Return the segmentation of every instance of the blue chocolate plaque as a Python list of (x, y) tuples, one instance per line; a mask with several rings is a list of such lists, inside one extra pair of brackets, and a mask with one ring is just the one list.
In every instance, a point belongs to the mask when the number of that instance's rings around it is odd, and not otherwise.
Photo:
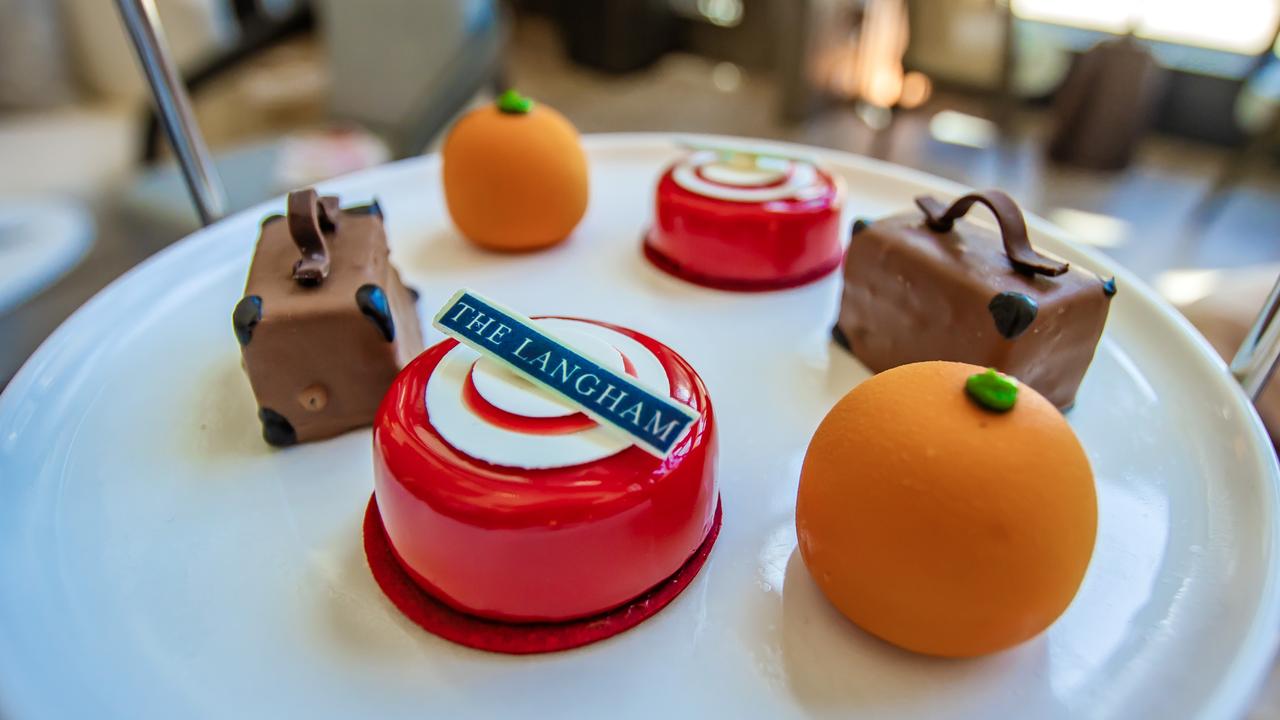
[(632, 378), (603, 366), (532, 323), (529, 318), (467, 290), (459, 290), (435, 317), (434, 326), (481, 353), (501, 362), (521, 376), (571, 402), (602, 425), (625, 433), (636, 445), (664, 459), (699, 415), (694, 409), (665, 395), (655, 393)]

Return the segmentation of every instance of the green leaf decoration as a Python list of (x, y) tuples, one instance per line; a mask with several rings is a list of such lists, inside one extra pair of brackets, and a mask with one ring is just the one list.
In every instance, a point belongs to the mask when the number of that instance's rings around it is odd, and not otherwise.
[(496, 106), (501, 112), (509, 114), (527, 114), (532, 108), (534, 104), (532, 100), (524, 96), (514, 89), (507, 89), (496, 101)]
[(1018, 387), (1016, 381), (990, 368), (983, 372), (974, 374), (968, 377), (965, 384), (965, 390), (969, 397), (986, 409), (997, 412), (1006, 412), (1014, 407), (1017, 399)]

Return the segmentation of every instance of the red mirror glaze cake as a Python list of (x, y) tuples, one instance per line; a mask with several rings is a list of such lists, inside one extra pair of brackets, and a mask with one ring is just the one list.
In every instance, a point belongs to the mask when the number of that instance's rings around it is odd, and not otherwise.
[(665, 345), (634, 331), (594, 321), (551, 317), (534, 323), (603, 365), (696, 410), (700, 415), (664, 460), (654, 456), (561, 399), (517, 375), (501, 363), (449, 338), (427, 350), (400, 374), (380, 408), (374, 431), (376, 501), (389, 542), (404, 571), (428, 594), (461, 613), (508, 623), (561, 622), (605, 613), (645, 594), (681, 569), (709, 536), (717, 506), (714, 421), (707, 390), (691, 366)]
[(643, 243), (646, 255), (656, 266), (691, 282), (717, 288), (744, 291), (777, 289), (805, 284), (834, 270), (840, 265), (842, 253), (839, 230), (843, 191), (840, 181), (808, 161), (743, 152), (698, 151), (676, 163), (664, 173), (657, 187), (654, 223)]

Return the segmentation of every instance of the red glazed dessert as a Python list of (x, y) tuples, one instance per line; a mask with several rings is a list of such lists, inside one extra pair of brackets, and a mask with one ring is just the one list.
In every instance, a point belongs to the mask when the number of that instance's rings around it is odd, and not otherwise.
[(690, 365), (666, 346), (639, 333), (600, 322), (549, 317), (535, 322), (598, 361), (697, 410), (701, 415), (665, 460), (655, 457), (488, 358), (450, 338), (428, 349), (399, 375), (380, 408), (374, 430), (376, 501), (388, 540), (401, 567), (427, 593), (461, 613), (504, 622), (561, 622), (605, 613), (645, 594), (681, 569), (709, 535), (716, 509), (714, 418), (705, 386)]
[(662, 177), (657, 187), (655, 222), (644, 240), (645, 255), (660, 268), (695, 283), (722, 289), (750, 291), (784, 288), (804, 284), (835, 270), (841, 263), (842, 251), (839, 229), (843, 191), (841, 182), (807, 161), (742, 153), (726, 154), (702, 150), (674, 164)]

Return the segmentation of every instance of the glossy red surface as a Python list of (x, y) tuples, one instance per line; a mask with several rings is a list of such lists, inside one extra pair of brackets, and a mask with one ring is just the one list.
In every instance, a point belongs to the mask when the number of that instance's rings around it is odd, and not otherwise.
[(453, 642), (476, 649), (507, 654), (526, 654), (556, 652), (595, 643), (631, 629), (659, 612), (687, 588), (705, 564), (720, 531), (722, 512), (718, 502), (711, 529), (702, 543), (676, 573), (662, 580), (647, 592), (618, 607), (604, 613), (562, 622), (513, 623), (490, 620), (459, 611), (443, 603), (424, 589), (421, 579), (412, 576), (389, 542), (374, 498), (367, 506), (364, 525), (364, 543), (367, 561), (374, 578), (387, 597), (404, 615), (427, 631)]
[(659, 267), (692, 282), (731, 290), (763, 290), (794, 286), (812, 281), (838, 268), (841, 260), (839, 189), (829, 175), (819, 172), (828, 190), (813, 199), (748, 203), (723, 200), (692, 193), (675, 182), (670, 168), (661, 178), (657, 187), (655, 220), (645, 239), (645, 254)]
[(672, 396), (698, 410), (702, 417), (668, 457), (662, 461), (633, 446), (603, 460), (565, 468), (525, 470), (484, 463), (452, 448), (431, 425), (423, 399), (428, 379), (440, 360), (457, 342), (449, 339), (428, 349), (400, 373), (383, 402), (374, 425), (375, 493), (383, 522), (398, 557), (426, 590), (457, 610), (508, 622), (561, 621), (602, 613), (641, 595), (682, 566), (702, 542), (710, 529), (716, 502), (714, 417), (706, 388), (690, 365), (667, 347), (637, 332), (596, 322), (636, 339), (660, 360), (670, 379)]

